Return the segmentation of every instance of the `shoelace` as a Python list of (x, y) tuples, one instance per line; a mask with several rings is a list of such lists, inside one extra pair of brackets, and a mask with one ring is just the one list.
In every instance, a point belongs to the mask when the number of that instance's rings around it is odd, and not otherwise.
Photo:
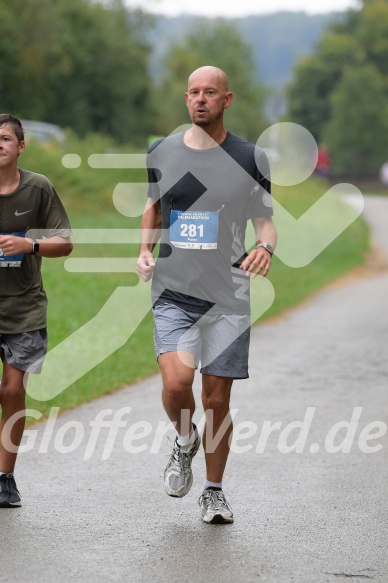
[(225, 497), (223, 492), (219, 490), (207, 490), (200, 496), (200, 504), (204, 503), (205, 505), (209, 506), (213, 504), (216, 510), (220, 509), (220, 507), (226, 507), (226, 502)]
[(190, 469), (191, 459), (191, 454), (182, 451), (177, 442), (175, 442), (174, 445), (172, 454), (174, 459), (181, 469), (184, 474), (188, 473)]

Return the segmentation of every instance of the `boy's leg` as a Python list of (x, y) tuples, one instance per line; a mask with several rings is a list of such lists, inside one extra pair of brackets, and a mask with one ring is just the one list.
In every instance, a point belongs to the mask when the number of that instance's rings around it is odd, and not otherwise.
[(27, 373), (12, 366), (4, 359), (3, 364), (3, 372), (0, 387), (0, 401), (1, 409), (0, 432), (0, 472), (13, 473), (17, 456), (17, 452), (9, 451), (6, 445), (10, 443), (17, 448), (20, 444), (23, 434), (25, 422), (25, 414), (21, 415), (19, 419), (13, 423), (9, 431), (4, 434), (4, 427), (8, 420), (15, 414), (25, 410), (25, 384), (27, 380)]

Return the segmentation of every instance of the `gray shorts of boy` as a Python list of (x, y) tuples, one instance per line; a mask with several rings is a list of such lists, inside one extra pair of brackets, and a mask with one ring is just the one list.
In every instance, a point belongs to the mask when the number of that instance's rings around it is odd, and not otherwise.
[(8, 364), (20, 370), (37, 374), (41, 372), (42, 365), (47, 351), (47, 330), (44, 328), (37, 330), (28, 332), (12, 334), (4, 334), (0, 333), (0, 343), (1, 359), (6, 360)]
[(154, 319), (154, 338), (155, 350), (157, 358), (163, 353), (175, 351), (185, 351), (194, 355), (196, 369), (201, 361), (200, 373), (237, 379), (248, 378), (248, 360), (250, 337), (250, 316), (241, 314), (201, 314), (188, 312), (174, 304), (157, 304), (153, 309)]

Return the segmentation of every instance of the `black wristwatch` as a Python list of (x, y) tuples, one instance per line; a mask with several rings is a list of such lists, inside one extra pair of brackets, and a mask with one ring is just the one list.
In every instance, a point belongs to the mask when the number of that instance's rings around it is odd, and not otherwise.
[(39, 242), (35, 239), (34, 238), (32, 245), (32, 249), (31, 254), (35, 255), (39, 252), (40, 246)]

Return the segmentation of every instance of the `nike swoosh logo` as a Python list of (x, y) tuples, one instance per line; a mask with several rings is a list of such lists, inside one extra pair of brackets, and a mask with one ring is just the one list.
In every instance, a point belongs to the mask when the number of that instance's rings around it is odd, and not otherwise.
[(32, 208), (31, 210), (20, 212), (16, 210), (15, 212), (15, 216), (21, 216), (30, 212), (32, 212)]

